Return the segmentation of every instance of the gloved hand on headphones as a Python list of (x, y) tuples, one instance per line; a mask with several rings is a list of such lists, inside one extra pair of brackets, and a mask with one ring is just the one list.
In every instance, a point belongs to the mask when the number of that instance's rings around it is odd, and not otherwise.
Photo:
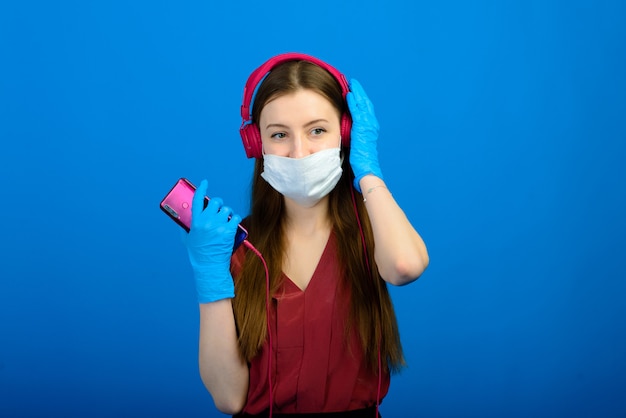
[(365, 175), (372, 174), (382, 179), (382, 174), (379, 166), (377, 150), (376, 148), (379, 129), (379, 125), (375, 115), (373, 105), (357, 80), (353, 79), (350, 82), (350, 91), (347, 95), (347, 102), (352, 119), (352, 123), (350, 145), (350, 163), (355, 175), (354, 184), (355, 188), (361, 193), (360, 181)]
[(194, 274), (199, 303), (206, 303), (234, 297), (234, 284), (230, 269), (230, 262), (236, 230), (241, 220), (240, 216), (232, 213), (232, 209), (224, 205), (221, 198), (212, 198), (204, 209), (204, 199), (207, 188), (207, 181), (203, 180), (195, 192), (192, 202), (192, 217), (190, 231), (184, 238), (185, 243)]

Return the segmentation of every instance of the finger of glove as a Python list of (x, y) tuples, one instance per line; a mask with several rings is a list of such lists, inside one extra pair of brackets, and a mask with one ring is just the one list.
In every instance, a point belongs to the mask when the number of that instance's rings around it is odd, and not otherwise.
[(218, 215), (223, 204), (222, 198), (217, 197), (215, 198), (211, 198), (208, 203), (206, 208), (201, 212), (194, 215), (192, 212), (192, 229), (205, 229), (210, 228), (213, 223), (218, 219)]
[(223, 205), (225, 206), (220, 207), (218, 211), (215, 215), (213, 219), (213, 222), (216, 226), (221, 227), (225, 227), (233, 213), (232, 209), (228, 206)]
[(232, 213), (227, 221), (226, 227), (228, 232), (231, 237), (232, 235), (233, 242), (238, 226), (242, 219), (238, 214)]
[(237, 225), (241, 223), (242, 219), (240, 215), (233, 213), (229, 222), (233, 224), (236, 228)]
[(198, 187), (194, 193), (192, 201), (192, 219), (197, 217), (201, 214), (204, 209), (204, 201), (206, 194), (208, 184), (207, 180), (203, 179)]
[(232, 224), (230, 220), (233, 214), (233, 210), (228, 206), (222, 206), (217, 213), (213, 216), (211, 220), (211, 224), (216, 233), (223, 234), (230, 236), (234, 236), (234, 228), (238, 224)]
[(349, 92), (346, 96), (346, 98), (349, 110), (353, 120), (355, 121), (359, 119), (361, 113), (356, 103), (356, 100), (353, 93)]
[(192, 228), (186, 241), (186, 244), (192, 264), (195, 268), (206, 267), (213, 267), (224, 263), (228, 263), (232, 250), (235, 232), (225, 220), (217, 221), (215, 214), (212, 219), (204, 225), (196, 229)]
[(373, 129), (377, 131), (379, 130), (379, 125), (375, 115), (373, 112), (373, 105), (369, 105), (365, 104), (359, 105), (358, 100), (354, 94), (351, 91), (346, 97), (348, 105), (353, 121), (353, 129), (364, 130)]
[(211, 215), (218, 215), (222, 210), (224, 205), (223, 204), (223, 200), (219, 197), (215, 197), (210, 199), (208, 204), (204, 211)]
[[(208, 244), (215, 245), (222, 245), (233, 241), (237, 225), (241, 220), (240, 215), (235, 215), (230, 207), (222, 204), (222, 199), (217, 197), (210, 200), (209, 204), (205, 210), (201, 213), (199, 218), (192, 225), (190, 232), (191, 238), (187, 240), (188, 246), (203, 246)], [(236, 223), (231, 222), (234, 216)]]
[(219, 212), (216, 216), (214, 224), (218, 230), (234, 238), (234, 235), (239, 223), (240, 223), (242, 218), (239, 215), (235, 214), (231, 208), (227, 206), (223, 206)]
[(350, 91), (352, 92), (354, 104), (361, 112), (367, 113), (374, 114), (374, 108), (373, 104), (365, 92), (361, 84), (355, 79), (350, 80)]
[(360, 109), (355, 110), (351, 110), (351, 113), (353, 121), (351, 131), (351, 137), (353, 142), (366, 141), (368, 142), (377, 140), (379, 129), (379, 125), (375, 116), (371, 114), (369, 115), (364, 114)]

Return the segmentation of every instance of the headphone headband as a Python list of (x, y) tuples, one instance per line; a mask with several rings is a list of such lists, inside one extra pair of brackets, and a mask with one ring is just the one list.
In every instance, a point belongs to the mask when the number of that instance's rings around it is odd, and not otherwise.
[[(312, 56), (300, 53), (284, 53), (271, 58), (251, 73), (244, 88), (243, 101), (240, 109), (242, 120), (242, 124), (240, 128), (240, 132), (246, 153), (249, 158), (262, 158), (262, 149), (260, 133), (258, 128), (252, 121), (251, 107), (254, 94), (259, 84), (272, 69), (281, 64), (290, 61), (305, 61), (310, 62), (328, 71), (339, 84), (342, 90), (342, 94), (344, 101), (349, 91), (349, 85), (345, 76), (332, 66)], [(341, 119), (341, 128), (342, 142), (345, 146), (349, 145), (351, 122), (349, 114), (345, 113)]]

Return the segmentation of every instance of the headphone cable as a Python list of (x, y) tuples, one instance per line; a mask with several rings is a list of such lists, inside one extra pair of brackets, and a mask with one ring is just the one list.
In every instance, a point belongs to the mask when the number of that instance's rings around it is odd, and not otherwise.
[[(270, 300), (270, 279), (267, 264), (259, 250), (246, 239), (242, 243), (255, 254), (262, 262), (265, 270), (266, 284), (266, 316), (268, 336), (268, 370), (269, 404), (269, 418), (272, 418), (273, 410), (273, 396), (272, 373), (272, 365), (273, 347), (271, 327)], [(381, 347), (381, 342), (382, 334), (378, 336), (377, 349), (378, 383), (377, 387), (376, 408), (376, 417), (379, 417), (380, 398), (382, 383), (382, 370)], [(354, 188), (351, 188), (351, 194), (355, 213), (362, 243), (364, 252), (364, 257), (367, 268), (371, 273), (365, 238), (357, 208), (354, 193)]]
[(242, 243), (256, 255), (257, 255), (262, 262), (265, 270), (266, 284), (266, 317), (268, 337), (268, 370), (267, 374), (269, 391), (269, 418), (272, 418), (273, 408), (273, 396), (272, 373), (272, 362), (273, 352), (272, 350), (273, 344), (272, 340), (270, 307), (270, 282), (269, 271), (266, 262), (258, 249), (246, 239)]

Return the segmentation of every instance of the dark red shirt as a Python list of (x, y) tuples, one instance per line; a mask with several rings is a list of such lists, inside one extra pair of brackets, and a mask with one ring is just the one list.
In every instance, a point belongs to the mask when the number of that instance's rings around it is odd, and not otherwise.
[[(285, 274), (282, 287), (273, 295), (270, 316), (270, 325), (272, 336), (272, 378), (275, 413), (303, 413), (348, 411), (376, 405), (378, 391), (378, 377), (367, 366), (357, 332), (350, 332), (348, 338), (345, 331), (349, 312), (349, 293), (340, 287), (340, 274), (335, 237), (332, 232), (318, 265), (305, 291), (300, 290)], [(268, 366), (269, 346), (267, 341), (260, 352), (251, 362), (248, 396), (243, 412), (251, 414), (257, 414), (269, 408)], [(247, 250), (242, 246), (233, 256), (233, 266), (240, 266)], [(383, 373), (380, 394), (381, 401), (389, 389), (389, 374)]]

